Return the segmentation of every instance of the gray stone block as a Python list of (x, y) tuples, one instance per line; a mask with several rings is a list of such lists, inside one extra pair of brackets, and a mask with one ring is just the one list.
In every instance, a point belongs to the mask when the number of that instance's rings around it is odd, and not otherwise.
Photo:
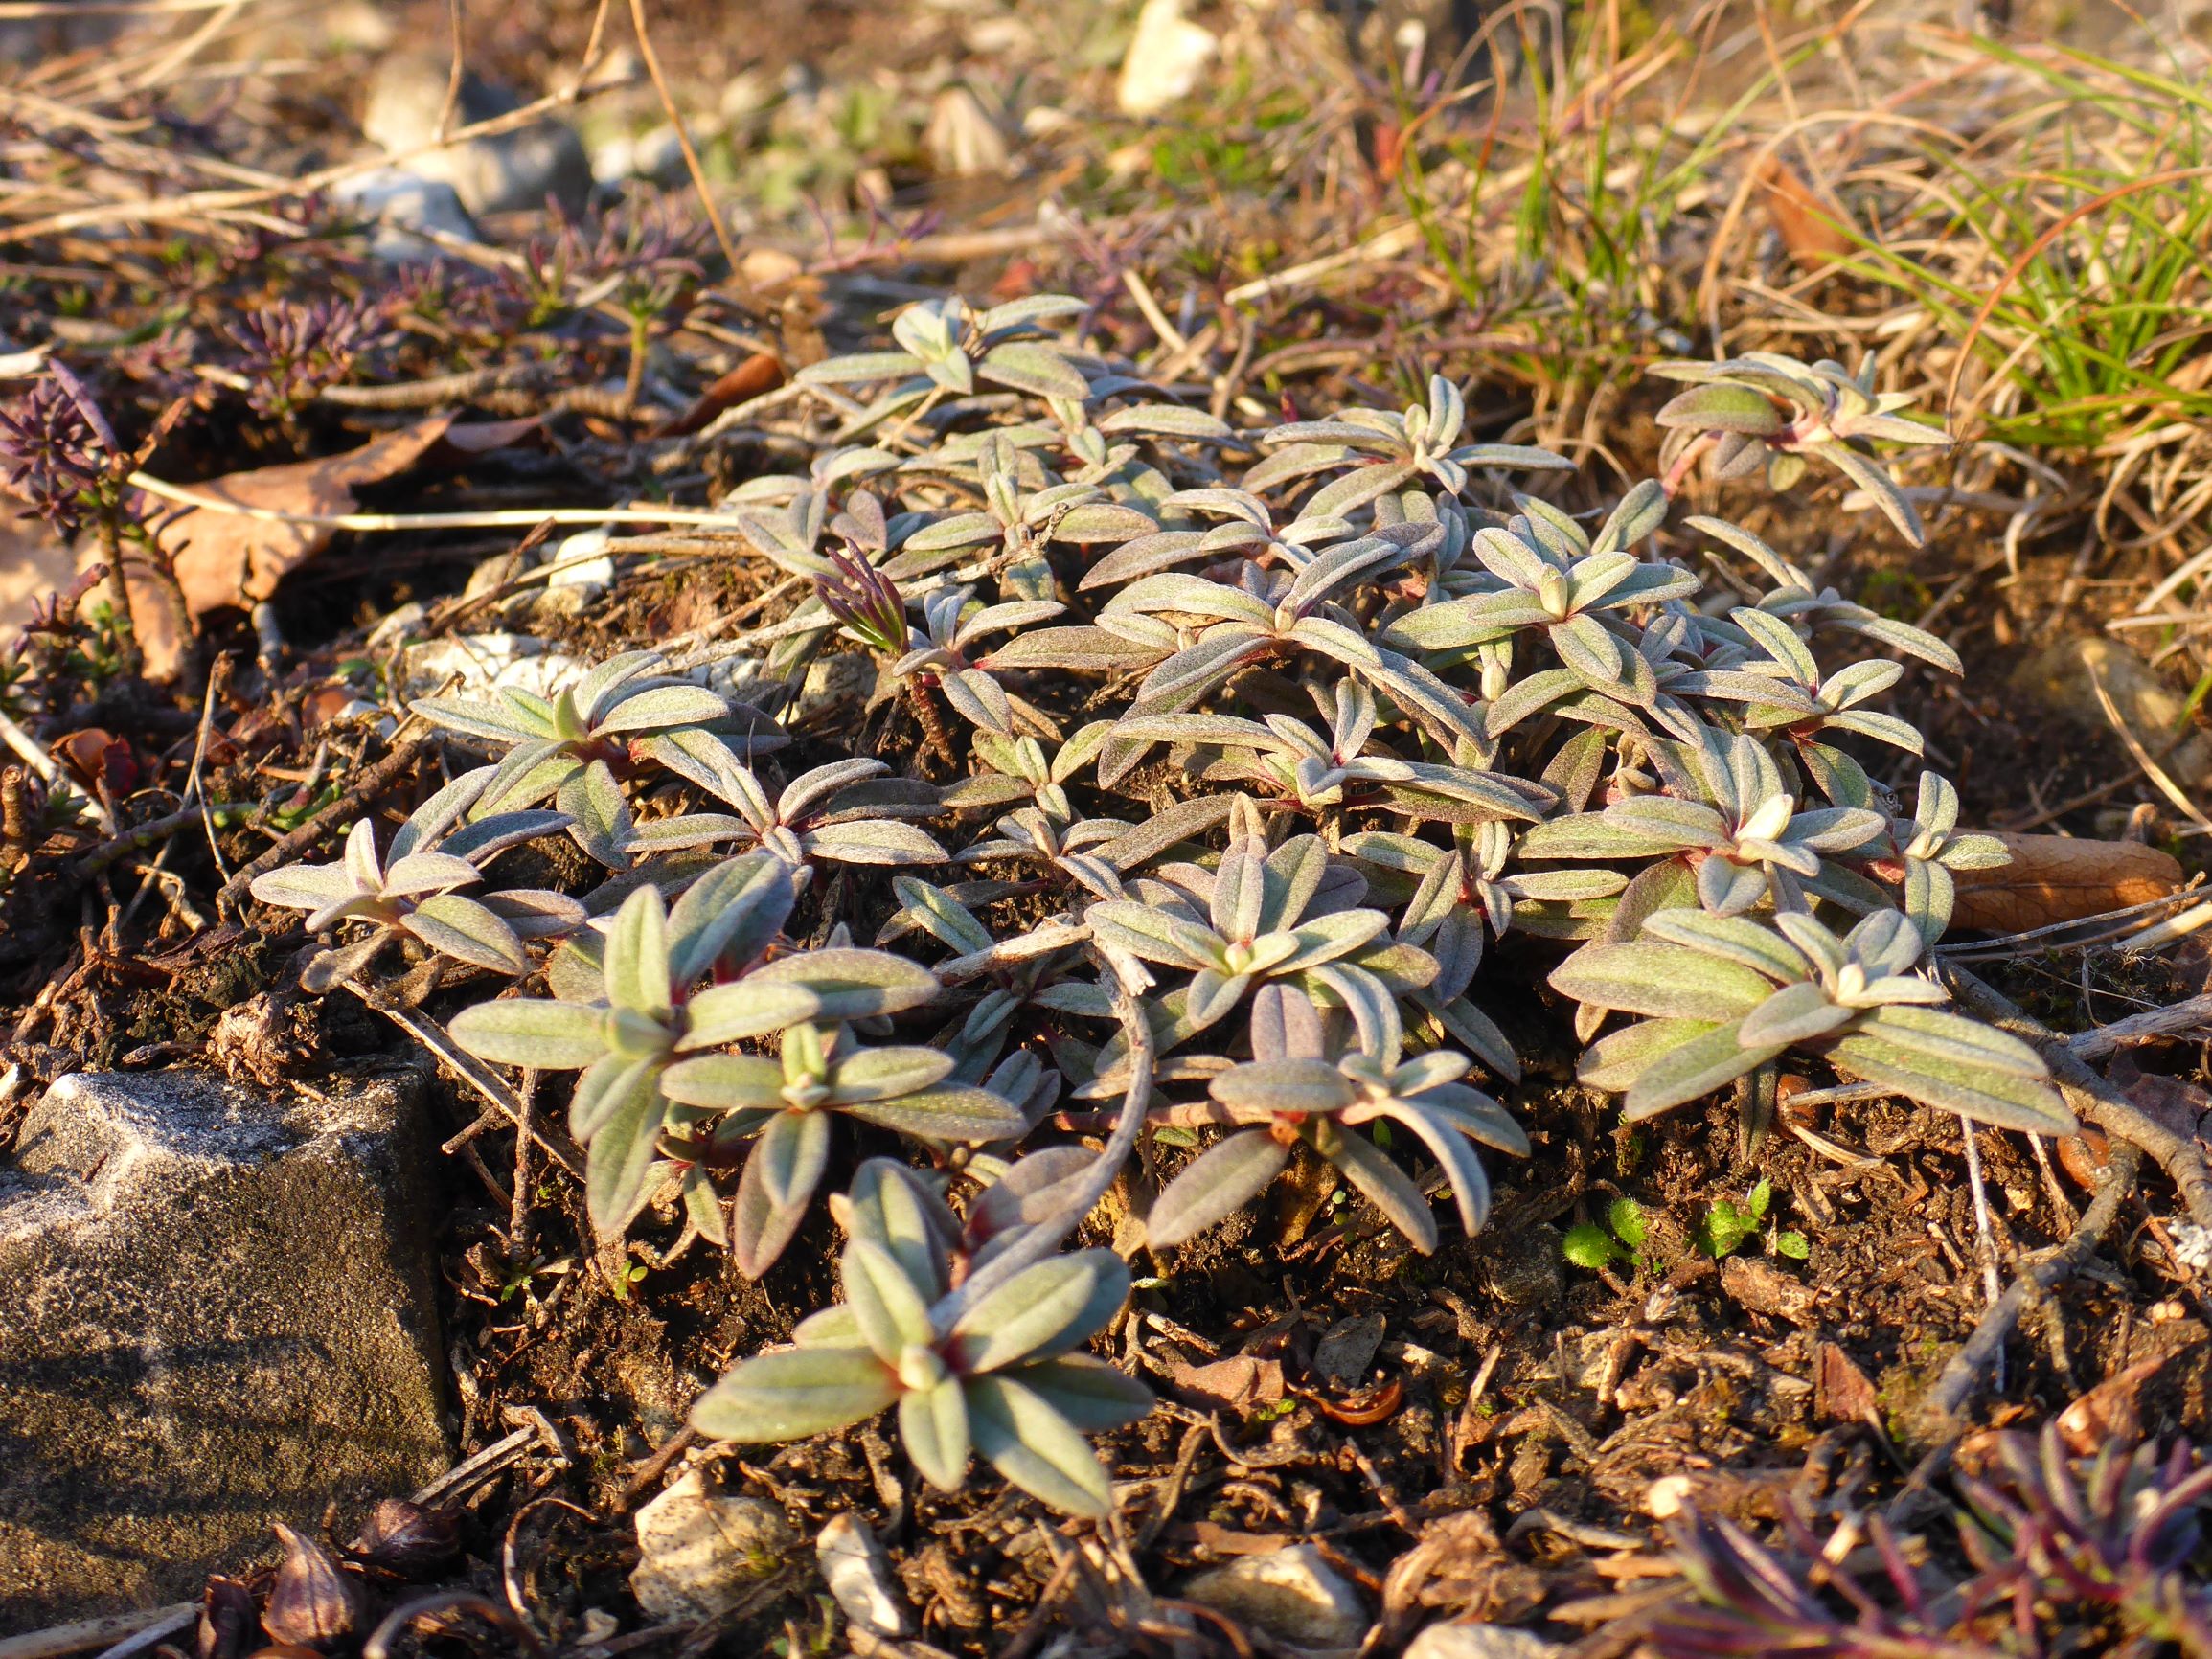
[(437, 1152), (422, 1112), (420, 1077), (407, 1071), (327, 1085), (328, 1099), (288, 1104), (202, 1072), (69, 1076), (54, 1085), (24, 1121), (13, 1164), (0, 1178), (0, 1632), (194, 1595), (210, 1571), (234, 1569), (269, 1552), (272, 1520), (313, 1531), (330, 1502), (349, 1512), (421, 1485), (449, 1464), (435, 1277)]
[[(542, 210), (551, 195), (571, 217), (583, 212), (592, 185), (589, 159), (579, 135), (562, 122), (547, 117), (503, 132), (423, 150), (438, 140), (450, 82), (450, 60), (429, 51), (406, 50), (388, 55), (371, 75), (362, 121), (363, 132), (416, 175), (450, 183), (470, 216)], [(511, 89), (464, 73), (452, 130), (509, 115), (523, 106), (523, 98)]]

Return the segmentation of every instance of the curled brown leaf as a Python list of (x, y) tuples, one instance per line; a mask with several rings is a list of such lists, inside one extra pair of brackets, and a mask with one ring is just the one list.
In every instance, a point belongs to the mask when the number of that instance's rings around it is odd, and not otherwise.
[(2179, 889), (2183, 875), (2176, 859), (2161, 851), (2138, 842), (2110, 842), (2052, 835), (2004, 833), (1999, 836), (2012, 855), (2012, 863), (1995, 869), (1958, 872), (1953, 928), (2013, 933), (2084, 919), (2165, 898)]

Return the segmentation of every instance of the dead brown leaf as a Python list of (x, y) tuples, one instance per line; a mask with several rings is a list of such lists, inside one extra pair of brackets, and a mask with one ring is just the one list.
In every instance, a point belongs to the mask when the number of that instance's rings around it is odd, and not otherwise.
[(1396, 1414), (1403, 1399), (1403, 1386), (1394, 1378), (1373, 1388), (1340, 1398), (1332, 1398), (1319, 1393), (1301, 1389), (1292, 1391), (1332, 1420), (1348, 1426), (1369, 1426), (1385, 1420)]
[(2109, 1067), (2111, 1080), (2119, 1085), (2133, 1103), (2173, 1132), (2186, 1139), (2199, 1136), (2203, 1119), (2212, 1109), (2212, 1092), (2185, 1078), (2141, 1071), (2129, 1057), (2121, 1056)]
[(1229, 1528), (1211, 1521), (1174, 1524), (1168, 1529), (1168, 1534), (1174, 1542), (1191, 1545), (1202, 1559), (1273, 1554), (1288, 1546), (1291, 1540), (1283, 1534), (1260, 1534)]
[(2049, 835), (2004, 833), (1998, 835), (2012, 852), (2013, 863), (1993, 870), (1959, 872), (1952, 927), (2009, 933), (2077, 920), (2161, 898), (2178, 890), (2183, 875), (2177, 860), (2161, 851), (2137, 842), (2111, 842)]
[(1425, 1523), (1417, 1541), (1388, 1570), (1381, 1592), (1381, 1615), (1388, 1647), (1395, 1650), (1418, 1624), (1441, 1615), (1507, 1623), (1524, 1618), (1546, 1600), (1547, 1586), (1541, 1571), (1516, 1559), (1504, 1549), (1491, 1515), (1480, 1506), (1449, 1513)]
[[(284, 576), (324, 550), (335, 532), (324, 526), (272, 522), (194, 507), (166, 521), (157, 538), (171, 557), (177, 580), (194, 619), (219, 608), (248, 606), (270, 598)], [(454, 417), (443, 414), (378, 437), (355, 449), (330, 457), (235, 473), (194, 486), (196, 492), (242, 506), (324, 517), (355, 511), (357, 488), (391, 479), (414, 466), (453, 429)], [(462, 428), (455, 446), (475, 448), (481, 430)]]
[(1822, 1342), (1816, 1347), (1814, 1372), (1815, 1412), (1824, 1421), (1852, 1422), (1862, 1420), (1868, 1411), (1875, 1409), (1879, 1401), (1873, 1384), (1840, 1346), (1832, 1342)]
[(2084, 1125), (2076, 1135), (2060, 1138), (2055, 1144), (2059, 1163), (2068, 1176), (2081, 1188), (2093, 1193), (2102, 1183), (2109, 1155), (2108, 1137), (2091, 1125)]
[(1187, 1365), (1170, 1359), (1170, 1381), (1176, 1393), (1191, 1403), (1242, 1415), (1281, 1402), (1287, 1393), (1281, 1361), (1238, 1355), (1200, 1365)]
[(2100, 1382), (2071, 1402), (2059, 1416), (2056, 1426), (2067, 1448), (2077, 1456), (2089, 1456), (2108, 1443), (2128, 1444), (2141, 1440), (2143, 1428), (2137, 1400), (2143, 1384), (2173, 1357), (2173, 1350), (2142, 1359)]
[(1816, 270), (1850, 255), (1855, 244), (1840, 226), (1841, 212), (1815, 193), (1780, 156), (1770, 154), (1761, 163), (1755, 176), (1764, 206), (1788, 253), (1800, 266)]
[(686, 412), (666, 421), (649, 434), (649, 438), (659, 439), (688, 435), (702, 429), (726, 410), (775, 389), (786, 379), (783, 365), (773, 353), (757, 352), (712, 383)]
[(5, 500), (0, 498), (0, 634), (10, 640), (33, 620), (34, 606), (54, 594), (68, 592), (77, 572), (77, 560), (68, 545), (46, 525), (28, 514), (18, 516)]

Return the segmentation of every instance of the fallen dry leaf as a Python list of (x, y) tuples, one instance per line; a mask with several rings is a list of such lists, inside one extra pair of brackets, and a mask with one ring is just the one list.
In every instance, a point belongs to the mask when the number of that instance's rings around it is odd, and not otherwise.
[(666, 421), (648, 435), (651, 439), (661, 439), (693, 434), (702, 429), (728, 409), (776, 389), (786, 379), (783, 365), (773, 353), (757, 352), (712, 383), (686, 412)]
[(1880, 1403), (1874, 1386), (1840, 1345), (1824, 1341), (1816, 1346), (1814, 1371), (1815, 1414), (1823, 1420), (1834, 1422), (1859, 1421)]
[(1321, 1380), (1341, 1390), (1355, 1387), (1362, 1380), (1380, 1347), (1387, 1328), (1383, 1315), (1372, 1314), (1338, 1321), (1321, 1337), (1315, 1347), (1312, 1369)]
[(1320, 1393), (1300, 1389), (1291, 1391), (1334, 1420), (1351, 1426), (1367, 1426), (1385, 1420), (1396, 1414), (1403, 1398), (1402, 1383), (1394, 1378), (1378, 1386), (1339, 1398), (1333, 1398)]
[(2012, 852), (2013, 862), (1995, 869), (1959, 873), (1952, 928), (2009, 933), (2077, 920), (2157, 899), (2179, 890), (2183, 875), (2177, 860), (2161, 851), (2137, 842), (2111, 842), (2050, 835), (2002, 833), (1999, 837)]
[(2143, 1072), (2126, 1056), (2117, 1057), (2109, 1069), (2111, 1080), (2120, 1086), (2133, 1103), (2173, 1132), (2184, 1138), (2199, 1136), (2203, 1119), (2212, 1109), (2212, 1091), (2187, 1079), (2160, 1073)]
[(0, 640), (10, 641), (33, 620), (34, 606), (57, 593), (68, 591), (77, 573), (78, 561), (68, 545), (45, 524), (27, 514), (18, 516), (4, 498), (0, 497)]
[(1841, 212), (1812, 190), (1788, 164), (1776, 155), (1767, 155), (1754, 175), (1764, 205), (1788, 253), (1799, 265), (1815, 270), (1850, 255), (1855, 244), (1840, 227)]
[(2059, 1416), (2056, 1428), (2069, 1450), (2078, 1456), (2089, 1456), (2109, 1443), (2132, 1443), (2143, 1438), (2138, 1398), (2142, 1385), (2173, 1357), (2173, 1350), (2138, 1361), (2097, 1384), (2071, 1402)]
[(1287, 1547), (1292, 1541), (1283, 1534), (1260, 1534), (1229, 1528), (1211, 1521), (1201, 1520), (1170, 1527), (1167, 1534), (1176, 1542), (1191, 1545), (1203, 1559), (1274, 1554)]
[[(452, 415), (440, 415), (377, 437), (360, 447), (337, 455), (230, 474), (194, 487), (198, 493), (244, 506), (311, 516), (327, 516), (353, 511), (357, 488), (392, 479), (442, 447), (458, 456), (476, 455), (513, 443), (539, 423), (533, 418), (458, 425)], [(283, 577), (322, 551), (335, 533), (325, 526), (264, 521), (210, 509), (190, 508), (165, 521), (158, 532), (159, 544), (171, 555), (176, 578), (193, 619), (222, 607), (246, 607), (270, 598)]]
[(1171, 1360), (1169, 1380), (1176, 1393), (1191, 1403), (1243, 1414), (1279, 1403), (1287, 1394), (1282, 1366), (1279, 1360), (1238, 1355), (1200, 1365), (1186, 1365)]
[(1665, 1475), (1652, 1482), (1643, 1494), (1644, 1511), (1653, 1519), (1666, 1520), (1692, 1507), (1705, 1513), (1721, 1515), (1741, 1524), (1777, 1520), (1801, 1474), (1797, 1467), (1701, 1471)]
[[(217, 608), (249, 606), (271, 597), (281, 578), (327, 547), (334, 533), (321, 526), (271, 522), (194, 507), (168, 520), (159, 531), (158, 541), (170, 554), (190, 612), (195, 619)], [(240, 505), (306, 515), (332, 515), (355, 511), (355, 488), (392, 478), (413, 465), (445, 434), (454, 418), (441, 415), (381, 436), (356, 449), (330, 457), (235, 473), (194, 486), (195, 492)]]
[(87, 787), (104, 787), (111, 798), (119, 799), (135, 791), (142, 782), (141, 768), (129, 742), (100, 728), (85, 728), (56, 739), (50, 748)]
[[(2212, 1093), (2191, 1081), (2162, 1074), (2139, 1072), (2124, 1053), (2111, 1061), (2109, 1076), (2131, 1102), (2155, 1122), (2180, 1137), (2204, 1143), (2206, 1114), (2212, 1111)], [(2075, 1135), (2061, 1138), (2054, 1143), (2061, 1168), (2081, 1187), (2093, 1193), (2103, 1182), (2109, 1156), (2109, 1141), (2102, 1131), (2085, 1123)]]
[(2093, 1192), (2101, 1185), (2109, 1156), (2109, 1141), (2103, 1132), (2090, 1125), (2084, 1125), (2076, 1134), (2059, 1139), (2054, 1145), (2059, 1163), (2068, 1176), (2084, 1189)]

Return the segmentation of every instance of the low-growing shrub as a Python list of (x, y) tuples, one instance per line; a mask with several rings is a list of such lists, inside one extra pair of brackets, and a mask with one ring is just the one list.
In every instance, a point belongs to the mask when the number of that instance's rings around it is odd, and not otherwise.
[[(805, 1322), (796, 1347), (746, 1359), (697, 1408), (703, 1435), (762, 1442), (837, 1428), (895, 1403), (915, 1465), (937, 1486), (957, 1486), (974, 1449), (1048, 1504), (1098, 1513), (1107, 1491), (1080, 1435), (1142, 1414), (1143, 1387), (1076, 1351), (1117, 1315), (1129, 1275), (1110, 1252), (1057, 1255), (1150, 1125), (1220, 1135), (1152, 1203), (1151, 1244), (1170, 1251), (1252, 1198), (1305, 1147), (1334, 1165), (1419, 1251), (1439, 1246), (1431, 1161), (1463, 1229), (1483, 1225), (1491, 1188), (1476, 1148), (1525, 1153), (1523, 1130), (1476, 1079), (1518, 1080), (1519, 1058), (1482, 1002), (1493, 943), (1517, 933), (1551, 950), (1587, 1080), (1641, 1117), (1681, 1105), (1797, 1051), (1928, 1104), (2005, 1126), (2059, 1133), (2072, 1123), (2034, 1052), (1953, 1012), (1926, 955), (1950, 920), (1952, 872), (2002, 859), (1995, 841), (1958, 832), (1956, 792), (1926, 772), (1908, 814), (1867, 765), (1923, 746), (1913, 726), (1875, 706), (1906, 668), (1961, 669), (1941, 640), (1849, 602), (1740, 527), (1671, 512), (1696, 461), (1787, 487), (1810, 455), (1836, 468), (1911, 535), (1918, 527), (1869, 443), (1941, 439), (1842, 368), (1765, 358), (1661, 370), (1699, 384), (1667, 407), (1666, 480), (1638, 484), (1592, 524), (1516, 483), (1573, 470), (1544, 450), (1469, 441), (1460, 393), (1439, 376), (1415, 404), (1239, 431), (1044, 331), (1081, 304), (1048, 297), (980, 311), (950, 300), (902, 313), (895, 350), (833, 359), (801, 373), (824, 438), (807, 471), (749, 480), (727, 499), (732, 523), (766, 560), (813, 588), (757, 651), (764, 682), (790, 681), (840, 641), (878, 659), (877, 708), (896, 699), (967, 774), (941, 787), (860, 755), (778, 777), (773, 698), (740, 707), (642, 651), (612, 658), (554, 696), (430, 697), (417, 710), (492, 757), (411, 819), (381, 862), (364, 827), (341, 865), (272, 874), (255, 891), (329, 927), (353, 919), (508, 977), (542, 964), (551, 997), (486, 995), (453, 1018), (454, 1040), (488, 1061), (582, 1072), (569, 1107), (596, 1227), (618, 1238), (659, 1191), (755, 1275), (786, 1248), (828, 1166), (832, 1113), (898, 1130), (930, 1150), (930, 1173), (876, 1159), (838, 1199), (846, 1302)], [(615, 874), (577, 905), (501, 890), (482, 867), (509, 840), (560, 830)], [(1115, 1131), (1102, 1154), (1055, 1144), (1012, 1156), (1063, 1099)], [(851, 942), (868, 867), (884, 868), (899, 907), (869, 949)], [(998, 1176), (957, 1216), (946, 1200), (981, 1172)], [(784, 930), (815, 898), (811, 949)]]

